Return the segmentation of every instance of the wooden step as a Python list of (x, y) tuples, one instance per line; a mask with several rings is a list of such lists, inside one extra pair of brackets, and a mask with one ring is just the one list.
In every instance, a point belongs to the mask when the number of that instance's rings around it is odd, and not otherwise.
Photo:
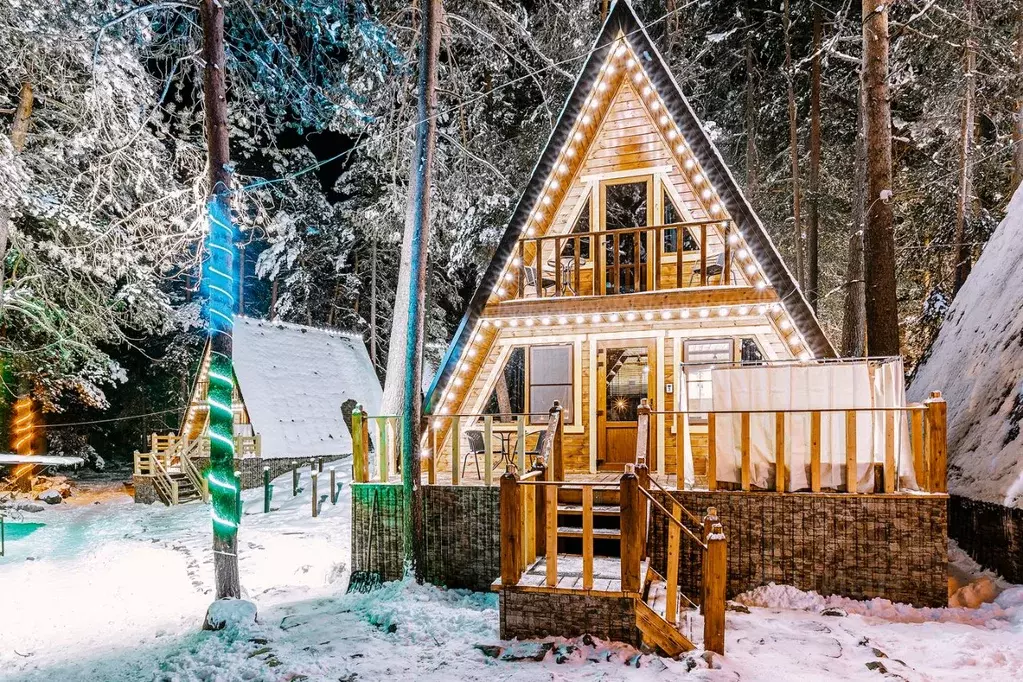
[[(594, 540), (620, 540), (621, 536), (621, 531), (617, 528), (593, 528)], [(582, 528), (569, 526), (558, 526), (558, 537), (569, 537), (580, 538), (584, 535)]]
[(676, 657), (697, 647), (676, 628), (670, 624), (643, 600), (635, 599), (636, 626), (641, 632), (644, 640), (648, 645), (656, 647), (670, 657)]
[[(594, 504), (593, 509), (594, 516), (620, 516), (620, 506), (616, 505), (602, 505)], [(558, 504), (558, 512), (563, 514), (582, 515), (582, 504)]]

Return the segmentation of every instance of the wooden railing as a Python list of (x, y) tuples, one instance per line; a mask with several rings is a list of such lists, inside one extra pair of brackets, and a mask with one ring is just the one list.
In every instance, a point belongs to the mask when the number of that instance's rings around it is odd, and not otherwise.
[[(533, 296), (538, 298), (636, 292), (689, 288), (693, 277), (699, 277), (698, 287), (706, 287), (715, 276), (720, 284), (732, 283), (733, 247), (731, 235), (735, 234), (731, 221), (705, 220), (690, 222), (521, 238), (518, 243), (516, 284), (518, 298)], [(699, 251), (685, 252), (683, 235), (687, 229), (699, 235)], [(719, 234), (723, 250), (722, 254), (708, 254), (708, 236), (712, 231)], [(661, 269), (664, 255), (675, 255), (675, 274), (666, 278)], [(699, 253), (687, 280), (683, 271), (683, 258), (686, 253)], [(675, 236), (673, 248), (666, 248), (666, 235), (672, 231)], [(590, 281), (584, 285), (583, 274), (585, 270), (590, 270)], [(584, 248), (589, 257), (583, 256)]]
[[(519, 471), (527, 470), (527, 456), (532, 462), (541, 461), (553, 469), (555, 476), (564, 478), (563, 427), (562, 408), (557, 400), (548, 413), (490, 414), (449, 414), (424, 417), (421, 442), (421, 456), (428, 484), (436, 485), (438, 476), (438, 461), (442, 452), (448, 449), (450, 466), (450, 485), (463, 485), (462, 462), (466, 453), (466, 431), (481, 430), (483, 449), (471, 455), (480, 459), (481, 482), (486, 486), (495, 485), (494, 471), (501, 463), (501, 459), (514, 461)], [(397, 473), (402, 454), (396, 437), (401, 416), (368, 416), (360, 405), (352, 412), (353, 458), (353, 478), (355, 482), (388, 482), (393, 474)], [(545, 417), (543, 450), (536, 454), (527, 449), (527, 436), (538, 431), (527, 431), (529, 419)], [(514, 452), (503, 452), (494, 444), (494, 437), (499, 434), (516, 437)], [(370, 469), (375, 456), (376, 461), (375, 474)]]
[(559, 583), (558, 550), (558, 508), (559, 492), (566, 484), (582, 491), (582, 563), (581, 590), (592, 590), (594, 586), (594, 490), (618, 487), (620, 509), (621, 591), (642, 599), (642, 565), (648, 554), (651, 509), (664, 515), (668, 523), (666, 620), (673, 625), (678, 622), (680, 551), (681, 536), (684, 532), (703, 552), (703, 575), (700, 600), (704, 615), (704, 647), (724, 654), (724, 623), (727, 562), (726, 540), (716, 517), (708, 517), (710, 532), (703, 540), (681, 522), (684, 507), (672, 499), (672, 511), (668, 511), (649, 491), (651, 479), (645, 466), (629, 465), (617, 485), (604, 482), (573, 481), (569, 483), (553, 479), (551, 471), (541, 465), (520, 478), (514, 465), (510, 465), (500, 481), (501, 554), (501, 586), (519, 586), (525, 569), (541, 556), (545, 559), (545, 583), (548, 588), (557, 588)]
[[(946, 404), (937, 390), (926, 401), (901, 407), (885, 407), (777, 410), (715, 410), (699, 412), (706, 420), (708, 437), (707, 472), (708, 490), (719, 489), (716, 470), (718, 457), (716, 440), (719, 417), (739, 415), (739, 489), (746, 491), (752, 490), (751, 415), (774, 415), (774, 490), (785, 492), (790, 473), (787, 469), (791, 445), (786, 429), (786, 415), (809, 415), (809, 491), (822, 492), (822, 415), (840, 415), (844, 416), (845, 442), (843, 467), (845, 492), (857, 492), (857, 464), (867, 464), (857, 460), (860, 434), (856, 417), (864, 413), (883, 417), (884, 447), (880, 464), (883, 493), (894, 493), (900, 489), (896, 431), (901, 431), (902, 418), (908, 422), (909, 442), (917, 484), (922, 491), (947, 493), (947, 423)], [(649, 433), (651, 416), (664, 414), (666, 421), (675, 420), (677, 481), (684, 480), (684, 447), (683, 430), (676, 427), (690, 414), (682, 411), (651, 411), (644, 401), (638, 409), (639, 433), (637, 440), (637, 462), (647, 461), (650, 439), (642, 435)], [(865, 435), (872, 439), (875, 434), (871, 431)]]

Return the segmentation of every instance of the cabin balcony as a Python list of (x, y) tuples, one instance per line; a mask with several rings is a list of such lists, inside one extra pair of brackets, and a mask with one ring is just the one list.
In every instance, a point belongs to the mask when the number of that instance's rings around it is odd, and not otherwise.
[(506, 274), (506, 282), (513, 288), (514, 300), (619, 295), (710, 287), (747, 286), (737, 269), (750, 257), (744, 252), (734, 253), (738, 238), (731, 221), (696, 221), (690, 222), (538, 236), (527, 236), (518, 240), (513, 271)]

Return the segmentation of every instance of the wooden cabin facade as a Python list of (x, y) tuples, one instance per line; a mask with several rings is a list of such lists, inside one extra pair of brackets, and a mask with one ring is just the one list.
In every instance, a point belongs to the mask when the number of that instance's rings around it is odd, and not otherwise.
[[(631, 7), (623, 0), (614, 4), (426, 395), (421, 481), (405, 481), (418, 491), (424, 530), (417, 559), (427, 581), (500, 592), (502, 638), (589, 634), (680, 652), (697, 644), (681, 634), (687, 603), (704, 609), (704, 648), (723, 651), (724, 599), (771, 581), (818, 591), (939, 606), (945, 602), (947, 560), (944, 403), (937, 394), (923, 404), (906, 405), (900, 359), (839, 360), (794, 279)], [(406, 505), (399, 474), (403, 457), (393, 436), (403, 416), (360, 411), (354, 415), (353, 566), (394, 580), (403, 574)]]

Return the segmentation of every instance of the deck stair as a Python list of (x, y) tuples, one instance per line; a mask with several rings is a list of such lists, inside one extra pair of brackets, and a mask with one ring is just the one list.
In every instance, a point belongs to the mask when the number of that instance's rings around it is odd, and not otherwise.
[[(679, 628), (680, 623), (671, 623), (666, 619), (667, 607), (667, 581), (651, 567), (647, 566), (643, 598), (636, 603), (636, 621), (646, 643), (659, 649), (669, 656), (674, 657), (696, 648), (692, 641)], [(674, 613), (681, 613), (678, 602)]]
[[(594, 488), (593, 521), (594, 554), (600, 556), (619, 557), (621, 552), (620, 546), (621, 534), (621, 509), (619, 503), (619, 491), (616, 487)], [(581, 541), (584, 535), (583, 520), (582, 487), (568, 485), (558, 489), (558, 551), (582, 555)]]

